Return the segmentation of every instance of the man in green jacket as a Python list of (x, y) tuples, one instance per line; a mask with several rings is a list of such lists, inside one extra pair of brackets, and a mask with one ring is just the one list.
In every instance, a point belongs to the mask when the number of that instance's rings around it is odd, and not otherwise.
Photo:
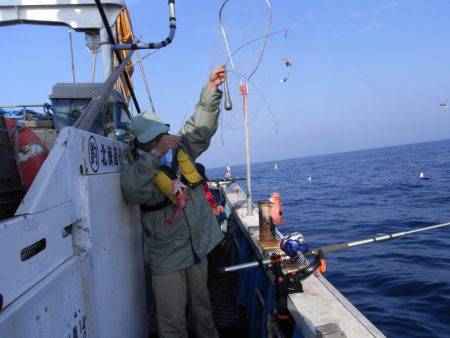
[(189, 118), (176, 136), (168, 134), (169, 127), (165, 124), (153, 113), (143, 113), (132, 118), (131, 126), (135, 136), (130, 154), (130, 163), (124, 167), (121, 177), (122, 191), (127, 202), (140, 205), (142, 226), (144, 230), (145, 255), (149, 260), (152, 277), (152, 286), (156, 304), (159, 337), (187, 337), (185, 312), (188, 296), (190, 302), (194, 323), (194, 329), (197, 337), (213, 338), (218, 336), (212, 317), (207, 284), (207, 254), (222, 240), (223, 236), (212, 210), (206, 201), (205, 193), (201, 184), (194, 188), (188, 188), (187, 206), (170, 226), (166, 222), (173, 213), (176, 206), (172, 203), (160, 209), (166, 198), (154, 183), (155, 177), (162, 163), (162, 159), (170, 149), (176, 150), (182, 143), (192, 162), (209, 147), (211, 138), (217, 130), (222, 92), (217, 88), (226, 79), (226, 71), (224, 67), (218, 67), (212, 71), (207, 84), (202, 91), (194, 115)]

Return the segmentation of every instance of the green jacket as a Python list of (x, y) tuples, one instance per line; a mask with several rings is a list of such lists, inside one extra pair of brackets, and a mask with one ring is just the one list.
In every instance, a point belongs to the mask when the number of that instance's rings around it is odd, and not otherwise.
[[(191, 245), (200, 259), (206, 259), (206, 255), (222, 240), (223, 236), (213, 212), (206, 200), (202, 184), (195, 188), (189, 188), (190, 197), (185, 210), (187, 222), (182, 212), (171, 226), (166, 223), (175, 209), (175, 205), (171, 204), (164, 209), (152, 212), (141, 212), (141, 219), (144, 230), (145, 256), (149, 259), (152, 273), (156, 275), (164, 275), (195, 264)], [(121, 174), (121, 184), (124, 197), (127, 202), (138, 205), (154, 205), (163, 201), (165, 197), (153, 183), (160, 164), (160, 158), (150, 153), (146, 153), (137, 157), (137, 159), (130, 150), (130, 163), (125, 166)], [(206, 87), (202, 91), (194, 115), (190, 117), (181, 129), (179, 135), (184, 137), (184, 144), (193, 161), (209, 147), (211, 138), (217, 130), (222, 92), (214, 92)]]

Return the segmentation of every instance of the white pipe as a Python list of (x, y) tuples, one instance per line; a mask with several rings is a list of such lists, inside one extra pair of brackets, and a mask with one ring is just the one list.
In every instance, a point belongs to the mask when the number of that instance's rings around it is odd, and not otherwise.
[(105, 81), (108, 78), (112, 71), (112, 60), (111, 47), (106, 29), (101, 27), (100, 32), (100, 40), (102, 56), (102, 59), (103, 77)]

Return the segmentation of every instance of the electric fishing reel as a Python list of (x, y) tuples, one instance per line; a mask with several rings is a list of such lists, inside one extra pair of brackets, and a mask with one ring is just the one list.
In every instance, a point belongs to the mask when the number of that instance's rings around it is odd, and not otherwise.
[(275, 253), (271, 254), (270, 257), (272, 268), (280, 276), (284, 275), (288, 280), (292, 280), (293, 287), (288, 286), (287, 292), (294, 292), (303, 291), (296, 287), (296, 281), (300, 281), (305, 279), (315, 272), (322, 274), (326, 272), (326, 265), (322, 251), (320, 249), (314, 256), (312, 260), (307, 260), (304, 255), (309, 251), (309, 245), (305, 240), (302, 234), (298, 232), (294, 232), (284, 237), (280, 243), (280, 249), (289, 257), (292, 262), (301, 262), (304, 266), (297, 270), (286, 272), (288, 273), (283, 272), (282, 262), (286, 260), (282, 255)]
[(305, 254), (309, 248), (309, 244), (305, 240), (303, 236), (300, 232), (293, 232), (282, 239), (280, 243), (280, 248), (283, 252), (294, 260), (298, 260), (298, 252)]

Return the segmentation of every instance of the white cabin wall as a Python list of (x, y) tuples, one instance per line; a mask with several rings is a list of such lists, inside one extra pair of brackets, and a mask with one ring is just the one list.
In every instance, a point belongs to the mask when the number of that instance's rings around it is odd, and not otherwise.
[(92, 260), (92, 277), (94, 281), (94, 291), (97, 333), (98, 337), (148, 337), (148, 324), (142, 243), (140, 218), (138, 208), (126, 205), (122, 196), (120, 184), (120, 173), (109, 173), (111, 174), (90, 175), (82, 177), (86, 187), (86, 212), (92, 246), (91, 250)]
[(65, 337), (69, 338), (96, 337), (91, 334), (92, 328), (87, 323), (87, 314), (85, 304), (80, 262), (77, 257), (72, 257), (45, 278), (11, 306), (0, 313), (0, 338), (12, 338), (31, 337), (36, 338)]
[[(148, 324), (139, 208), (125, 204), (120, 187), (120, 172), (127, 158), (128, 149), (126, 144), (73, 128), (63, 128), (60, 133), (50, 153), (19, 208), (14, 218), (0, 222), (0, 292), (5, 301), (0, 314), (0, 337), (74, 337), (75, 312), (82, 313), (84, 331), (77, 330), (78, 337), (119, 338), (148, 337)], [(43, 238), (47, 239), (45, 249), (23, 262), (20, 258), (20, 250)], [(71, 233), (65, 233), (66, 226), (71, 226)]]
[[(72, 206), (69, 202), (64, 204), (54, 207), (40, 213), (12, 218), (1, 224), (0, 229), (0, 292), (3, 297), (3, 308), (7, 307), (23, 294), (73, 255), (72, 239), (70, 235), (63, 238), (64, 227), (71, 225), (74, 221), (72, 214)], [(34, 256), (24, 261), (21, 260), (21, 251), (42, 239), (46, 239), (46, 248)], [(0, 311), (0, 321), (2, 316)]]

